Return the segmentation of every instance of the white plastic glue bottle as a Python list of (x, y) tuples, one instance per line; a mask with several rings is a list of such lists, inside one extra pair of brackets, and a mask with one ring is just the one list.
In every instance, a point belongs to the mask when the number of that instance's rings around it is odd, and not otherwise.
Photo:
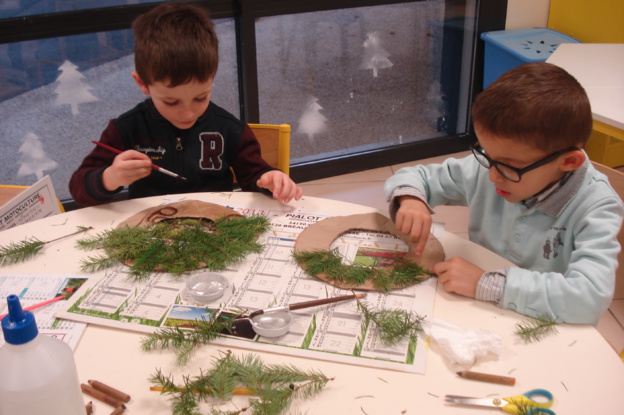
[(19, 299), (16, 295), (7, 296), (9, 314), (3, 318), (1, 324), (6, 343), (0, 349), (0, 415), (85, 415), (86, 411), (72, 350), (65, 342), (46, 335), (39, 335), (34, 316), (31, 312), (22, 309)]

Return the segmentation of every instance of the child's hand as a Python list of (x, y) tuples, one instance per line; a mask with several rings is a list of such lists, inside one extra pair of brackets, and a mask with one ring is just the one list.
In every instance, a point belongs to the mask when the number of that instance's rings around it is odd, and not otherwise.
[(423, 201), (417, 198), (409, 196), (401, 196), (399, 202), (400, 206), (397, 212), (395, 223), (398, 230), (407, 235), (410, 235), (412, 241), (417, 243), (415, 251), (415, 255), (420, 256), (424, 249), (430, 233), (432, 218), (428, 207)]
[(105, 169), (102, 178), (104, 187), (109, 191), (113, 191), (122, 186), (130, 185), (137, 180), (148, 176), (151, 172), (151, 159), (146, 155), (140, 152), (133, 150), (128, 150), (119, 154), (115, 157), (111, 166)]
[(303, 192), (302, 189), (293, 182), (288, 175), (278, 170), (272, 170), (263, 174), (257, 182), (257, 185), (262, 188), (266, 188), (272, 192), (272, 196), (279, 201), (287, 203), (293, 199), (298, 200), (302, 197)]
[(453, 292), (471, 298), (475, 298), (478, 283), (484, 272), (484, 270), (458, 256), (451, 259), (434, 265), (431, 271), (438, 275), (438, 280), (447, 292)]

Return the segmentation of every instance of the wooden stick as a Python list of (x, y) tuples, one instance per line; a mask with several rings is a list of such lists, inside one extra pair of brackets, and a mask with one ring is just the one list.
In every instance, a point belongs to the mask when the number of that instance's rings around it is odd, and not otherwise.
[(497, 375), (468, 371), (461, 371), (456, 374), (465, 379), (480, 381), (498, 384), (511, 386), (515, 385), (516, 379), (512, 377)]
[(86, 413), (88, 415), (92, 415), (93, 413), (93, 402), (91, 401), (85, 405)]
[(120, 415), (124, 413), (125, 407), (119, 406), (120, 407), (116, 407), (110, 414), (111, 415)]
[[(236, 395), (253, 395), (255, 394), (253, 390), (248, 388), (234, 388), (233, 394)], [(161, 387), (150, 386), (150, 391), (164, 391), (166, 392), (168, 390)], [(206, 388), (205, 392), (211, 392), (211, 389), (207, 388)], [(199, 392), (198, 390), (194, 390), (194, 392)]]
[(102, 392), (95, 389), (89, 385), (83, 383), (81, 386), (82, 392), (92, 397), (113, 407), (116, 408), (120, 406), (124, 408), (126, 407), (120, 400), (113, 397), (107, 394)]
[(109, 386), (102, 383), (96, 380), (88, 380), (88, 382), (93, 388), (111, 396), (114, 398), (126, 403), (132, 398), (127, 394)]

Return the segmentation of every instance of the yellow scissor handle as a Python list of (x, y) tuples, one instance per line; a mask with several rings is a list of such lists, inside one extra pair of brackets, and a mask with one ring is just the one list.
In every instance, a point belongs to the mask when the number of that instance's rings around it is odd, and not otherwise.
[[(524, 393), (526, 394), (505, 398), (503, 400), (509, 403), (501, 408), (506, 412), (515, 414), (526, 413), (531, 414), (548, 413), (552, 413), (552, 411), (546, 410), (540, 410), (540, 408), (548, 408), (552, 406), (554, 401), (554, 397), (549, 391), (542, 389), (535, 389)], [(542, 397), (541, 401), (537, 401), (533, 399), (535, 397)]]

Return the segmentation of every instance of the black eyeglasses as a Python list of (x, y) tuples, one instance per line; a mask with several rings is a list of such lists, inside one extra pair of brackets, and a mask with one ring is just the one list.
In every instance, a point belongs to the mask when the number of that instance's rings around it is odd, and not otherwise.
[(510, 166), (504, 163), (493, 160), (487, 155), (482, 147), (478, 143), (474, 143), (470, 148), (473, 154), (481, 165), (489, 169), (494, 166), (500, 175), (506, 179), (513, 182), (520, 182), (522, 175), (530, 171), (552, 162), (558, 157), (570, 151), (579, 150), (577, 147), (570, 147), (552, 154), (526, 167), (521, 169)]

